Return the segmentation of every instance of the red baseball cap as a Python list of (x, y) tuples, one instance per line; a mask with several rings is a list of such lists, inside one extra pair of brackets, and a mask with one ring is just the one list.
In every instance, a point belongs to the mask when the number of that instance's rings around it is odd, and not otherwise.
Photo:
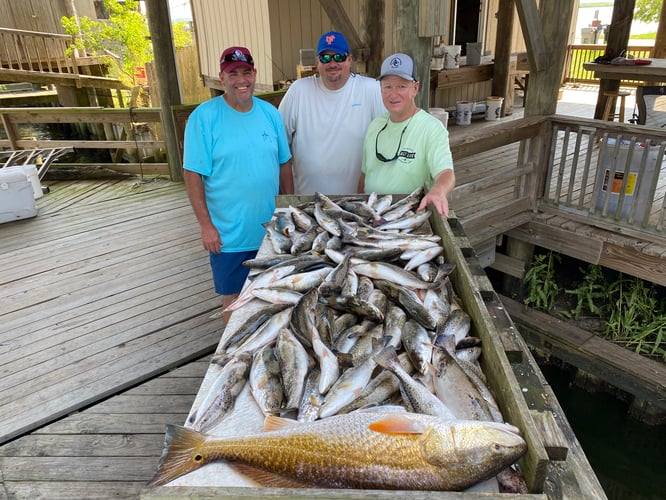
[(254, 69), (254, 62), (250, 51), (244, 47), (237, 46), (235, 47), (229, 47), (223, 51), (220, 57), (220, 70), (224, 72), (230, 72), (239, 67), (249, 67), (250, 69)]

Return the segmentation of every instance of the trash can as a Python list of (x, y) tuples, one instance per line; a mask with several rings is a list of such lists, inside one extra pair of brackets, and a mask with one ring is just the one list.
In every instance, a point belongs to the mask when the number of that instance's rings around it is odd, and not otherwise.
[[(613, 138), (601, 143), (598, 165), (595, 182), (594, 199), (594, 208), (597, 213), (602, 213), (605, 205), (607, 209), (606, 215), (612, 216), (616, 215), (624, 184), (624, 197), (621, 204), (620, 213), (620, 218), (628, 219), (633, 210), (633, 220), (640, 220), (649, 215), (652, 204), (651, 188), (659, 171), (657, 166), (659, 148), (641, 143), (636, 142), (630, 155), (631, 146), (629, 141), (621, 141), (619, 147)], [(641, 171), (641, 164), (647, 148), (647, 154), (643, 171)], [(628, 177), (625, 184), (625, 172)]]

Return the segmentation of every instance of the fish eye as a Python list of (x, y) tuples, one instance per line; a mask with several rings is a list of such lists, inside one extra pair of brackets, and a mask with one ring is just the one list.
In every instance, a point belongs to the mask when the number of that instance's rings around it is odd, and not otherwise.
[(495, 442), (494, 447), (495, 451), (500, 451), (501, 449), (500, 445), (496, 443)]
[(198, 454), (193, 457), (193, 458), (195, 462), (199, 462), (203, 460), (203, 456), (200, 454)]

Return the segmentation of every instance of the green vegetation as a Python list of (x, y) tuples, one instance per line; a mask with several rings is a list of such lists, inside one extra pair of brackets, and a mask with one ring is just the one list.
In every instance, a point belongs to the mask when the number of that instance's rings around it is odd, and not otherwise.
[(663, 0), (636, 0), (634, 14), (634, 19), (641, 21), (648, 24), (659, 21), (660, 14), (663, 2)]
[(545, 254), (535, 255), (533, 262), (525, 275), (524, 280), (528, 290), (528, 296), (523, 303), (530, 305), (536, 309), (546, 311), (550, 311), (554, 308), (559, 292), (559, 287), (555, 279), (555, 261), (560, 262), (560, 255), (552, 252)]
[[(70, 49), (70, 53), (77, 50), (99, 58), (108, 65), (110, 76), (117, 78), (130, 87), (136, 86), (135, 68), (144, 66), (153, 60), (153, 52), (147, 20), (139, 9), (139, 2), (135, 0), (127, 0), (121, 4), (116, 0), (104, 0), (104, 6), (109, 18), (100, 22), (85, 16), (79, 18), (71, 17), (62, 17), (61, 22), (67, 33), (76, 37), (76, 42)], [(185, 21), (173, 24), (172, 30), (176, 47), (189, 45), (193, 42)]]
[(602, 326), (596, 334), (613, 342), (619, 343), (640, 354), (659, 358), (666, 361), (666, 300), (659, 297), (659, 287), (636, 278), (626, 278), (621, 273), (614, 279), (609, 279), (601, 266), (590, 265), (585, 269), (579, 268), (581, 279), (576, 282), (573, 287), (561, 289), (557, 278), (568, 271), (555, 268), (561, 261), (560, 255), (550, 251), (546, 253), (536, 254), (524, 278), (527, 296), (523, 303), (539, 310), (577, 320), (586, 315), (599, 318)]

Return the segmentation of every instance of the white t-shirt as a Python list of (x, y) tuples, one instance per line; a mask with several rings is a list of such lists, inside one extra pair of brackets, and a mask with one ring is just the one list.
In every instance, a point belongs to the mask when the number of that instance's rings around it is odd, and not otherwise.
[(279, 106), (279, 110), (282, 115), (293, 158), (295, 194), (312, 194), (319, 192), (326, 194), (348, 194), (357, 192), (361, 166), (363, 142), (367, 128), (374, 118), (386, 113), (381, 97), (379, 81), (352, 73), (344, 87), (338, 90), (328, 90), (317, 75), (296, 80), (287, 91)]

